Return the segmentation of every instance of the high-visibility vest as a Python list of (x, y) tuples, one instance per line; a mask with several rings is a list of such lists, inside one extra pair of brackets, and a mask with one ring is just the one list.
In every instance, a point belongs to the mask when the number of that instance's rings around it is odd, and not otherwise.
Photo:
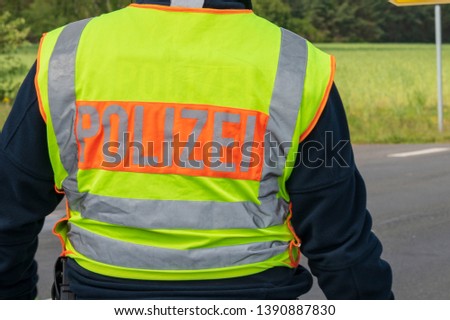
[(120, 278), (152, 280), (185, 280), (230, 278), (253, 274), (278, 266), (294, 268), (298, 265), (300, 241), (290, 223), (290, 200), (285, 184), (293, 169), (300, 141), (313, 129), (326, 103), (334, 75), (334, 59), (316, 48), (306, 40), (259, 17), (249, 10), (219, 10), (132, 4), (124, 9), (88, 20), (79, 21), (45, 34), (40, 43), (36, 81), (41, 113), (46, 122), (49, 153), (55, 176), (55, 188), (67, 196), (67, 216), (53, 228), (63, 244), (63, 255), (73, 258), (82, 267), (96, 273)]

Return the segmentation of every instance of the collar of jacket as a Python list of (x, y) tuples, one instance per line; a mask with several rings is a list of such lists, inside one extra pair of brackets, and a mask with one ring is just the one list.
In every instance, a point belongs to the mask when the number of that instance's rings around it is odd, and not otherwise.
[[(206, 0), (203, 6), (204, 8), (221, 9), (252, 9), (252, 4), (251, 0)], [(171, 0), (136, 0), (135, 3), (142, 4), (148, 4), (163, 5), (170, 6)]]

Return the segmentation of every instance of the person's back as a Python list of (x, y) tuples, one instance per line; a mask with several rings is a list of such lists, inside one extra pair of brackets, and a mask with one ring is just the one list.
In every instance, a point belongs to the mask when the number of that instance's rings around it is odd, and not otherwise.
[[(300, 240), (296, 232), (299, 228), (292, 224), (292, 205), (287, 183), (293, 173), (299, 145), (314, 129), (325, 107), (333, 80), (334, 60), (301, 38), (258, 17), (249, 10), (222, 10), (134, 4), (126, 8), (91, 20), (80, 21), (46, 34), (41, 43), (36, 81), (41, 113), (46, 122), (49, 152), (57, 189), (65, 192), (68, 200), (68, 216), (54, 228), (63, 243), (63, 256), (69, 257), (67, 273), (71, 290), (80, 298), (253, 298), (292, 299), (310, 290), (311, 276), (298, 265)], [(198, 5), (203, 1), (184, 1), (189, 5)]]

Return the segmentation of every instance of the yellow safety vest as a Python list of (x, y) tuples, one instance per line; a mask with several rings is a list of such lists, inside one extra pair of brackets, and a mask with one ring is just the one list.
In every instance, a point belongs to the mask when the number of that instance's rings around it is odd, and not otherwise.
[(57, 190), (65, 193), (68, 201), (67, 217), (54, 227), (62, 242), (64, 255), (72, 258), (83, 267), (95, 273), (127, 279), (168, 280), (220, 279), (250, 275), (278, 266), (297, 267), (300, 241), (290, 225), (289, 196), (284, 185), (293, 169), (299, 143), (314, 127), (326, 102), (334, 75), (334, 60), (302, 38), (259, 17), (249, 10), (219, 10), (131, 4), (128, 8), (88, 20), (78, 21), (44, 35), (40, 44), (36, 82), (42, 116), (46, 120), (49, 151)]

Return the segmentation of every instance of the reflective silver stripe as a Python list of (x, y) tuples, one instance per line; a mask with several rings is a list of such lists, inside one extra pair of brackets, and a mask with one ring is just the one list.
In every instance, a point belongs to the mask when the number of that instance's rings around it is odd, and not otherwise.
[[(135, 110), (134, 129), (135, 127), (134, 136), (134, 141), (130, 144), (130, 148), (134, 148), (133, 155), (133, 164), (142, 166), (146, 163), (152, 166), (164, 165), (165, 166), (170, 166), (172, 162), (172, 155), (171, 148), (173, 141), (172, 141), (174, 121), (174, 114), (175, 112), (173, 107), (166, 108), (165, 112), (164, 135), (162, 160), (155, 156), (144, 156), (144, 149), (143, 134), (142, 130), (143, 126), (144, 108), (143, 106), (136, 106)], [(153, 153), (153, 148), (150, 152)], [(151, 148), (155, 147), (151, 145)]]
[(48, 79), (48, 93), (51, 117), (59, 148), (62, 163), (69, 175), (64, 181), (63, 185), (66, 190), (78, 191), (78, 184), (76, 179), (78, 168), (78, 159), (76, 156), (78, 152), (76, 139), (74, 131), (76, 112), (75, 81), (76, 54), (81, 34), (87, 24), (91, 19), (85, 19), (67, 25), (60, 34), (49, 62)]
[(252, 158), (249, 152), (252, 149), (248, 149), (253, 146), (253, 138), (255, 130), (256, 118), (255, 116), (248, 116), (247, 120), (245, 138), (244, 144), (242, 149), (243, 151), (242, 157), (242, 161), (240, 166), (242, 172), (248, 172), (248, 171), (250, 167)]
[[(146, 246), (124, 242), (95, 234), (78, 227), (72, 224), (70, 232), (68, 234), (70, 241), (76, 251), (96, 261), (106, 264), (131, 268), (161, 270), (194, 270), (235, 266), (261, 262), (286, 251), (288, 246), (286, 242), (275, 241), (223, 247), (198, 249), (192, 250), (179, 250)], [(114, 254), (110, 254), (113, 247)]]
[(226, 160), (222, 162), (221, 159), (221, 149), (223, 148), (232, 147), (235, 141), (234, 138), (227, 137), (223, 137), (222, 127), (224, 122), (240, 124), (241, 120), (241, 115), (227, 112), (216, 112), (214, 115), (214, 131), (213, 140), (218, 148), (218, 152), (215, 156), (211, 157), (211, 162), (215, 165), (211, 166), (212, 170), (224, 172), (236, 172), (236, 166), (232, 161)]
[[(120, 159), (125, 159), (126, 149), (127, 143), (125, 140), (126, 136), (125, 134), (127, 130), (128, 126), (128, 115), (122, 106), (118, 105), (111, 105), (107, 107), (102, 116), (102, 122), (104, 130), (104, 140), (103, 145), (107, 145), (111, 143), (111, 121), (112, 115), (119, 119), (118, 134), (118, 148), (117, 153), (120, 157)], [(105, 156), (105, 163), (115, 163), (114, 158), (110, 159), (106, 159), (109, 158)]]
[(283, 224), (287, 210), (283, 200), (273, 195), (266, 199), (262, 206), (249, 202), (226, 203), (222, 202), (180, 201), (144, 200), (123, 199), (87, 194), (80, 208), (83, 217), (94, 220), (117, 225), (125, 224), (130, 227), (158, 229), (196, 229), (203, 230), (226, 229), (236, 229), (243, 228), (247, 229), (264, 228)]
[(178, 7), (183, 7), (198, 8), (202, 8), (204, 4), (205, 1), (203, 0), (171, 0), (171, 6)]
[[(85, 162), (85, 139), (88, 138), (93, 137), (97, 134), (100, 129), (100, 124), (99, 115), (95, 108), (91, 106), (83, 106), (78, 109), (78, 113), (79, 119), (77, 126), (77, 132), (80, 145), (79, 157), (80, 162)], [(83, 128), (82, 120), (85, 115), (89, 115), (90, 124), (90, 128)]]
[(193, 153), (195, 149), (198, 142), (197, 141), (206, 124), (208, 115), (208, 110), (194, 110), (182, 109), (182, 119), (195, 119), (196, 123), (192, 133), (189, 135), (188, 140), (186, 144), (183, 148), (180, 157), (180, 166), (186, 168), (199, 169), (203, 169), (204, 165), (203, 162), (190, 159), (191, 153)]
[(296, 125), (300, 108), (303, 91), (307, 59), (307, 45), (306, 40), (287, 30), (282, 29), (282, 37), (281, 48), (278, 67), (275, 84), (269, 111), (270, 115), (265, 137), (265, 148), (264, 152), (265, 160), (260, 187), (259, 198), (262, 199), (279, 192), (278, 177), (282, 176), (285, 166), (287, 156), (292, 145), (292, 139)]

